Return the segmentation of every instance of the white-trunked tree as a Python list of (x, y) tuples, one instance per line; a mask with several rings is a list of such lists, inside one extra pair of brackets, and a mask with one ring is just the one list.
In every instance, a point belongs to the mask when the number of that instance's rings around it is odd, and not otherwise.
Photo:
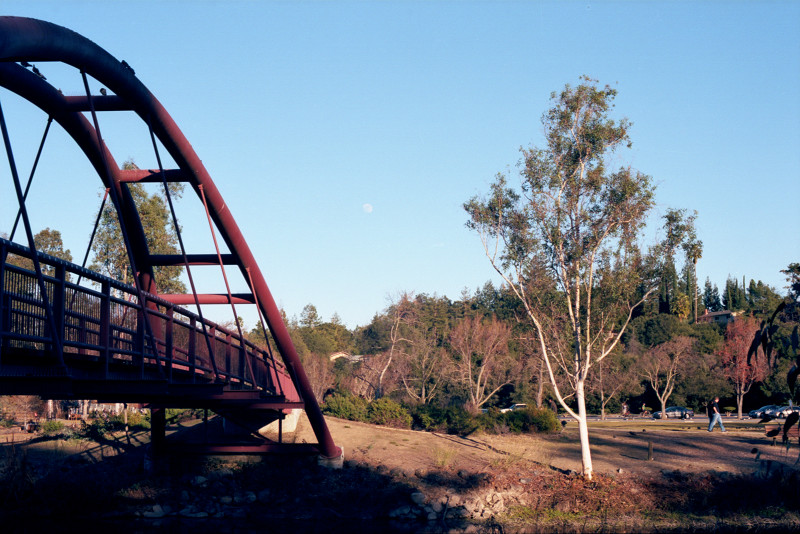
[[(655, 289), (656, 259), (679, 244), (686, 228), (680, 222), (668, 232), (668, 240), (642, 255), (637, 238), (654, 203), (654, 187), (649, 177), (627, 167), (611, 172), (606, 165), (617, 147), (630, 145), (628, 120), (615, 121), (608, 117), (617, 91), (607, 86), (599, 88), (596, 81), (583, 76), (578, 87), (567, 87), (551, 96), (553, 107), (542, 116), (546, 147), (523, 149), (520, 167), (521, 187), (509, 187), (505, 174), (498, 173), (487, 198), (475, 197), (463, 205), (471, 218), (466, 225), (478, 233), (491, 264), (522, 303), (538, 343), (556, 397), (566, 412), (578, 423), (584, 477), (591, 480), (593, 471), (589, 443), (585, 395), (586, 380), (592, 367), (615, 350), (636, 309)], [(568, 380), (556, 379), (559, 372)]]

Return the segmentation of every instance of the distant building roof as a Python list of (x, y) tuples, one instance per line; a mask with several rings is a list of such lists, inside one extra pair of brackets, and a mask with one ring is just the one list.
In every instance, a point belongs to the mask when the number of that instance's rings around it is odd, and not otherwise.
[(740, 313), (729, 310), (721, 310), (723, 311), (711, 312), (707, 312), (697, 318), (697, 322), (708, 322), (727, 323), (734, 320), (737, 315)]
[(352, 355), (346, 352), (341, 351), (333, 353), (329, 356), (329, 361), (334, 361), (340, 358), (344, 358), (351, 362), (355, 362), (362, 361), (365, 357), (362, 355)]

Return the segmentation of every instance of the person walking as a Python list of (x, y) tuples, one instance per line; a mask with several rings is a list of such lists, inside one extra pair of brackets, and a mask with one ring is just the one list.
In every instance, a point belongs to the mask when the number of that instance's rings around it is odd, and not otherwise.
[(719, 397), (715, 397), (713, 401), (709, 405), (709, 423), (708, 432), (712, 432), (713, 428), (718, 423), (723, 434), (726, 430), (722, 422), (721, 416), (719, 408)]

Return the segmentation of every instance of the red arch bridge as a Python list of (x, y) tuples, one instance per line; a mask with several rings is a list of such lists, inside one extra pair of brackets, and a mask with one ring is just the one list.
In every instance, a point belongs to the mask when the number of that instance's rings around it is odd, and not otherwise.
[[(0, 100), (0, 124), (8, 165), (0, 178), (11, 180), (19, 207), (10, 239), (0, 239), (0, 394), (31, 394), (53, 399), (79, 399), (148, 404), (152, 410), (152, 442), (155, 450), (166, 450), (164, 409), (169, 407), (209, 409), (252, 433), (249, 440), (194, 444), (201, 451), (219, 453), (314, 452), (327, 459), (341, 458), (343, 452), (334, 444), (283, 320), (253, 255), (218, 190), (196, 153), (163, 107), (136, 76), (132, 68), (87, 39), (63, 27), (39, 20), (0, 16)], [(133, 281), (130, 285), (37, 251), (26, 199), (31, 188), (38, 184), (36, 170), (53, 122), (60, 126), (88, 160), (115, 211)], [(188, 252), (178, 229), (179, 254), (151, 254), (139, 209), (128, 185), (134, 183), (161, 184), (171, 212), (173, 227), (180, 229), (168, 185), (178, 182), (189, 185), (196, 197), (196, 209), (209, 221), (208, 249)], [(158, 167), (146, 170), (121, 168), (102, 136), (101, 124), (107, 114), (132, 112), (143, 124)], [(11, 98), (24, 99), (42, 111), (43, 135), (28, 178), (21, 177), (3, 105)], [(319, 443), (297, 444), (262, 438), (256, 430), (276, 420), (279, 425), (287, 413), (296, 408), (304, 409)], [(184, 266), (191, 290), (184, 295), (159, 292), (158, 266)], [(236, 306), (254, 306), (269, 344), (262, 347), (247, 340), (238, 323)], [(200, 266), (218, 266), (224, 282), (217, 293), (199, 293), (191, 269)], [(67, 95), (47, 81), (48, 68), (56, 64), (74, 74), (83, 89), (79, 94)], [(223, 328), (203, 316), (203, 309), (213, 305), (230, 306), (236, 327)], [(231, 293), (229, 275), (238, 277), (248, 289), (243, 293)], [(162, 156), (169, 156), (175, 167), (164, 168)]]

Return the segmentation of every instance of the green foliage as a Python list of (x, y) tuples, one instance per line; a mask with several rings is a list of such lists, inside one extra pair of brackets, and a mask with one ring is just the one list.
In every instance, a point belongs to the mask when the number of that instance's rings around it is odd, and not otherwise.
[[(84, 423), (78, 434), (81, 437), (95, 441), (102, 441), (108, 434), (125, 430), (125, 425), (124, 414), (108, 416), (98, 414), (94, 414)], [(142, 431), (150, 429), (150, 414), (128, 413), (128, 427), (129, 431)], [(173, 409), (167, 409), (166, 420), (173, 423), (180, 420), (184, 420), (189, 416), (193, 417), (197, 414), (195, 410)]]
[(383, 397), (370, 403), (367, 410), (367, 418), (370, 423), (398, 428), (410, 428), (412, 423), (412, 417), (403, 406), (387, 397)]
[(781, 270), (781, 273), (785, 274), (788, 282), (789, 282), (789, 297), (796, 301), (800, 301), (800, 263), (790, 263), (786, 270)]
[(47, 436), (53, 436), (60, 433), (65, 427), (64, 423), (60, 421), (54, 420), (49, 420), (42, 423), (41, 428), (42, 433)]
[(701, 354), (713, 354), (719, 349), (725, 339), (720, 331), (720, 327), (714, 323), (695, 323), (690, 326), (685, 333), (696, 340), (695, 345), (695, 349)]
[[(135, 205), (144, 233), (144, 238), (151, 254), (179, 254), (177, 230), (174, 226), (163, 186), (158, 186), (154, 192), (150, 193), (144, 184), (138, 183), (124, 184), (123, 197), (129, 198)], [(120, 228), (116, 212), (111, 202), (107, 201), (103, 210), (95, 239), (92, 245), (93, 261), (89, 268), (95, 271), (100, 272), (125, 283), (132, 283), (132, 275), (124, 241)], [(162, 266), (153, 268), (160, 292), (169, 293), (186, 293), (186, 288), (180, 278), (184, 267), (176, 266)], [(171, 184), (170, 193), (173, 200), (182, 194), (184, 184)], [(126, 161), (123, 165), (123, 169), (130, 170), (139, 168), (131, 161)], [(129, 236), (134, 229), (128, 228)]]
[(364, 399), (347, 392), (336, 392), (326, 398), (322, 407), (323, 413), (331, 416), (349, 420), (365, 422), (368, 417), (368, 402)]
[(128, 426), (130, 431), (144, 430), (148, 430), (151, 428), (150, 415), (149, 413), (145, 414), (137, 413), (128, 413)]
[(647, 347), (653, 347), (668, 341), (682, 333), (683, 325), (678, 318), (673, 315), (665, 314), (659, 314), (649, 317), (641, 317), (637, 319), (634, 325), (639, 342)]
[(716, 284), (712, 284), (709, 278), (706, 278), (703, 294), (703, 305), (708, 312), (714, 312), (721, 311), (723, 308), (718, 288)]
[(557, 417), (550, 409), (530, 407), (526, 409), (511, 411), (501, 414), (502, 419), (508, 427), (509, 431), (516, 433), (549, 433), (556, 432), (561, 428)]
[[(167, 408), (165, 415), (166, 422), (169, 424), (173, 424), (202, 417), (202, 410), (196, 409), (177, 409)], [(116, 416), (109, 419), (109, 421), (116, 421), (117, 419), (121, 420), (121, 416)]]
[(417, 405), (410, 409), (415, 427), (428, 431), (433, 431), (446, 432), (450, 434), (461, 435), (467, 435), (474, 432), (482, 427), (479, 419), (463, 408), (458, 406), (453, 406), (441, 407), (430, 405)]

